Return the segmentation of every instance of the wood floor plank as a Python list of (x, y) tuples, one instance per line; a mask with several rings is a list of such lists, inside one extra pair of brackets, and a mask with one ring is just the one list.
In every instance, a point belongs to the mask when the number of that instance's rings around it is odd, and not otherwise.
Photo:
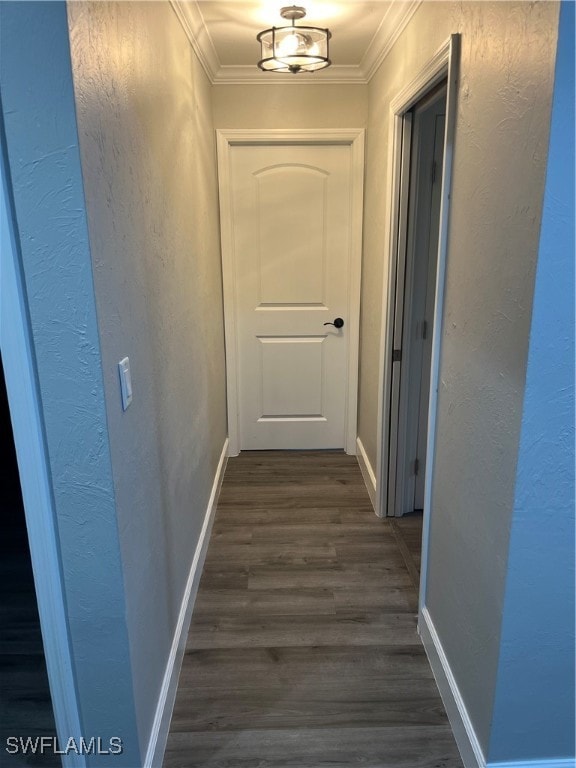
[(243, 505), (237, 505), (231, 502), (227, 505), (220, 505), (218, 509), (218, 518), (216, 522), (218, 527), (232, 526), (271, 525), (293, 525), (299, 523), (308, 524), (312, 519), (316, 524), (337, 523), (342, 522), (342, 511), (348, 509), (338, 507), (327, 509), (319, 507), (305, 507), (294, 509), (289, 507), (277, 509), (269, 506), (258, 507), (253, 504), (247, 503)]
[(211, 589), (203, 585), (199, 592), (194, 609), (195, 620), (199, 620), (207, 617), (214, 618), (233, 615), (269, 616), (274, 615), (335, 615), (336, 607), (333, 590), (317, 588), (291, 589), (284, 588), (280, 589), (249, 591), (245, 589)]
[[(307, 493), (300, 493), (292, 496), (293, 488), (287, 488), (283, 489), (279, 487), (273, 492), (266, 490), (261, 486), (258, 491), (257, 509), (265, 508), (290, 510), (322, 508), (327, 509), (340, 509), (354, 506), (362, 500), (362, 505), (367, 513), (372, 509), (371, 503), (365, 500), (363, 490), (359, 489), (345, 495), (329, 496), (324, 488), (318, 487), (315, 493), (311, 493), (307, 488)], [(250, 509), (254, 507), (253, 500), (249, 492), (234, 494), (233, 498), (223, 498), (222, 503), (223, 510), (227, 506)]]
[(356, 459), (336, 451), (318, 452), (245, 452), (228, 463), (185, 652), (164, 764), (165, 768), (342, 768), (356, 765), (363, 768), (463, 768), (422, 644), (416, 630), (418, 595), (415, 587), (421, 530), (415, 517), (402, 526), (375, 517)]
[(374, 541), (348, 541), (344, 539), (337, 539), (333, 543), (339, 561), (346, 563), (364, 563), (375, 562), (398, 563), (402, 561), (401, 553), (398, 550), (397, 542), (387, 538), (381, 539)]
[(304, 727), (290, 729), (217, 732), (170, 733), (164, 768), (339, 768), (356, 766), (363, 768), (463, 768), (450, 728), (446, 726), (424, 726), (352, 728), (328, 728), (312, 729)]
[(224, 568), (213, 571), (209, 570), (204, 570), (201, 581), (201, 587), (211, 589), (233, 589), (248, 588), (249, 574), (249, 570), (247, 566), (236, 566), (229, 568)]
[(339, 688), (345, 683), (386, 685), (389, 681), (399, 679), (432, 679), (432, 674), (422, 645), (389, 646), (377, 645), (363, 647), (360, 654), (355, 646), (291, 646), (206, 649), (188, 650), (185, 655), (180, 680), (180, 688), (213, 695), (218, 691), (229, 697), (230, 690), (253, 689), (256, 680), (265, 679), (265, 686), (287, 685), (294, 681), (305, 679), (313, 684), (316, 679), (330, 679)]
[(368, 590), (363, 587), (347, 587), (334, 590), (334, 601), (337, 613), (354, 615), (360, 612), (364, 614), (390, 612), (410, 612), (416, 614), (418, 607), (418, 597), (412, 585), (396, 587), (388, 585), (385, 589), (375, 590)]
[(397, 563), (390, 565), (383, 563), (357, 563), (352, 565), (343, 563), (318, 563), (313, 566), (286, 566), (282, 565), (272, 566), (251, 566), (248, 581), (249, 590), (278, 588), (282, 586), (293, 588), (302, 587), (337, 588), (354, 587), (362, 587), (369, 589), (403, 586), (409, 586), (411, 582), (410, 575), (401, 558)]
[(367, 614), (327, 616), (323, 615), (269, 616), (256, 618), (251, 616), (229, 616), (213, 619), (195, 618), (193, 629), (188, 638), (186, 648), (263, 647), (290, 645), (312, 646), (348, 644), (357, 646), (370, 645), (412, 645), (419, 641), (416, 629), (416, 617), (410, 613), (386, 614), (379, 615)]
[(245, 565), (251, 567), (259, 566), (264, 567), (283, 566), (291, 566), (328, 563), (337, 564), (338, 556), (335, 547), (330, 544), (317, 543), (313, 545), (303, 546), (290, 545), (281, 547), (273, 543), (250, 543), (246, 544), (242, 543), (220, 544), (211, 547), (205, 563), (205, 572), (221, 569), (228, 569)]
[(341, 522), (348, 523), (361, 522), (364, 527), (368, 528), (384, 530), (389, 530), (390, 526), (390, 520), (379, 518), (375, 513), (371, 502), (369, 505), (359, 504), (342, 507), (340, 511)]
[(395, 541), (392, 529), (387, 526), (381, 525), (375, 528), (359, 523), (344, 523), (329, 525), (313, 522), (306, 524), (284, 525), (270, 525), (253, 528), (252, 536), (253, 542), (269, 542), (303, 544), (322, 542), (346, 541), (350, 543), (357, 543), (364, 542), (369, 543), (378, 541), (391, 543)]
[(299, 679), (273, 686), (263, 675), (251, 689), (234, 689), (233, 702), (226, 702), (221, 695), (207, 696), (203, 690), (183, 689), (173, 713), (172, 732), (248, 730), (260, 729), (297, 728), (304, 722), (311, 728), (387, 726), (394, 725), (446, 725), (447, 719), (433, 679), (427, 681), (408, 679), (387, 681), (385, 687), (374, 682), (367, 683), (364, 679), (347, 681), (346, 687), (329, 676), (323, 678)]
[(247, 544), (252, 541), (252, 530), (242, 526), (222, 526), (214, 524), (210, 540), (212, 546), (218, 543), (242, 543)]
[(404, 560), (406, 566), (410, 574), (415, 589), (418, 589), (420, 578), (421, 552), (422, 528), (422, 513), (412, 513), (400, 518), (395, 519), (391, 521), (392, 528), (398, 548)]
[(10, 736), (29, 735), (55, 737), (56, 732), (43, 646), (31, 563), (26, 533), (23, 508), (20, 496), (12, 497), (9, 486), (4, 488), (4, 504), (15, 504), (14, 509), (4, 506), (4, 526), (0, 540), (0, 765), (6, 768), (33, 766), (55, 768), (61, 764), (60, 758), (49, 751), (42, 755), (9, 754), (6, 750), (6, 739)]

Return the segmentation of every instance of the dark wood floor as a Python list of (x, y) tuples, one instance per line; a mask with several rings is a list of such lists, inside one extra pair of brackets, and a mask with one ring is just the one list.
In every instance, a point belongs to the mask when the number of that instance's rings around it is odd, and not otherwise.
[(418, 518), (398, 527), (375, 518), (355, 459), (338, 452), (247, 452), (229, 461), (188, 640), (164, 763), (165, 768), (342, 768), (461, 768), (462, 764), (429, 666), (416, 631), (417, 592), (406, 558), (414, 548)]
[(0, 766), (7, 767), (43, 766), (53, 768), (61, 765), (60, 758), (52, 753), (29, 755), (18, 754), (12, 755), (6, 752), (7, 738), (11, 736), (55, 736), (55, 725), (47, 675), (34, 586), (26, 539), (18, 538), (14, 532), (8, 533), (4, 530), (0, 554)]
[(6, 750), (8, 736), (55, 736), (55, 726), (44, 654), (19, 478), (2, 370), (0, 365), (0, 464), (2, 468), (2, 486), (0, 496), (0, 764), (3, 768), (24, 768), (28, 766), (41, 766), (51, 768), (61, 765), (60, 757), (51, 754), (10, 755)]
[(402, 555), (407, 568), (411, 577), (411, 581), (417, 592), (419, 591), (421, 552), (422, 531), (423, 517), (422, 512), (414, 512), (399, 518), (394, 518), (389, 521), (399, 550)]

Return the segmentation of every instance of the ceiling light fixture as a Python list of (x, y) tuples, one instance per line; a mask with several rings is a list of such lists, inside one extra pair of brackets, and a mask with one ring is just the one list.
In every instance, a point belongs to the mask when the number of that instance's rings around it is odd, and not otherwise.
[(304, 7), (295, 6), (283, 7), (280, 12), (282, 18), (291, 20), (291, 26), (275, 27), (262, 31), (256, 36), (261, 45), (261, 59), (258, 63), (259, 68), (266, 71), (297, 74), (303, 72), (312, 72), (330, 66), (331, 62), (329, 58), (329, 41), (332, 35), (328, 29), (310, 26), (296, 26), (295, 21), (305, 17), (306, 13)]

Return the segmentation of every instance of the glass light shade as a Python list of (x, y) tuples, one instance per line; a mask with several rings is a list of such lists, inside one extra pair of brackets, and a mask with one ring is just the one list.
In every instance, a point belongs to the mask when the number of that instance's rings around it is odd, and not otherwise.
[(329, 30), (315, 27), (299, 26), (289, 26), (265, 30), (256, 37), (261, 45), (261, 60), (257, 63), (261, 69), (267, 71), (290, 73), (311, 72), (330, 66), (329, 51), (329, 41), (331, 34)]

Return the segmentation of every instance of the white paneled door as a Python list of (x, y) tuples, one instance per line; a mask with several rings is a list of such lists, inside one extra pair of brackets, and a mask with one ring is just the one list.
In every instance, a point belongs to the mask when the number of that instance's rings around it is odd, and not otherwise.
[(357, 360), (357, 345), (358, 308), (350, 296), (355, 290), (353, 264), (353, 218), (351, 145), (234, 145), (229, 147), (230, 231), (235, 302), (236, 371), (239, 441), (239, 449), (297, 449), (346, 448), (351, 360)]

